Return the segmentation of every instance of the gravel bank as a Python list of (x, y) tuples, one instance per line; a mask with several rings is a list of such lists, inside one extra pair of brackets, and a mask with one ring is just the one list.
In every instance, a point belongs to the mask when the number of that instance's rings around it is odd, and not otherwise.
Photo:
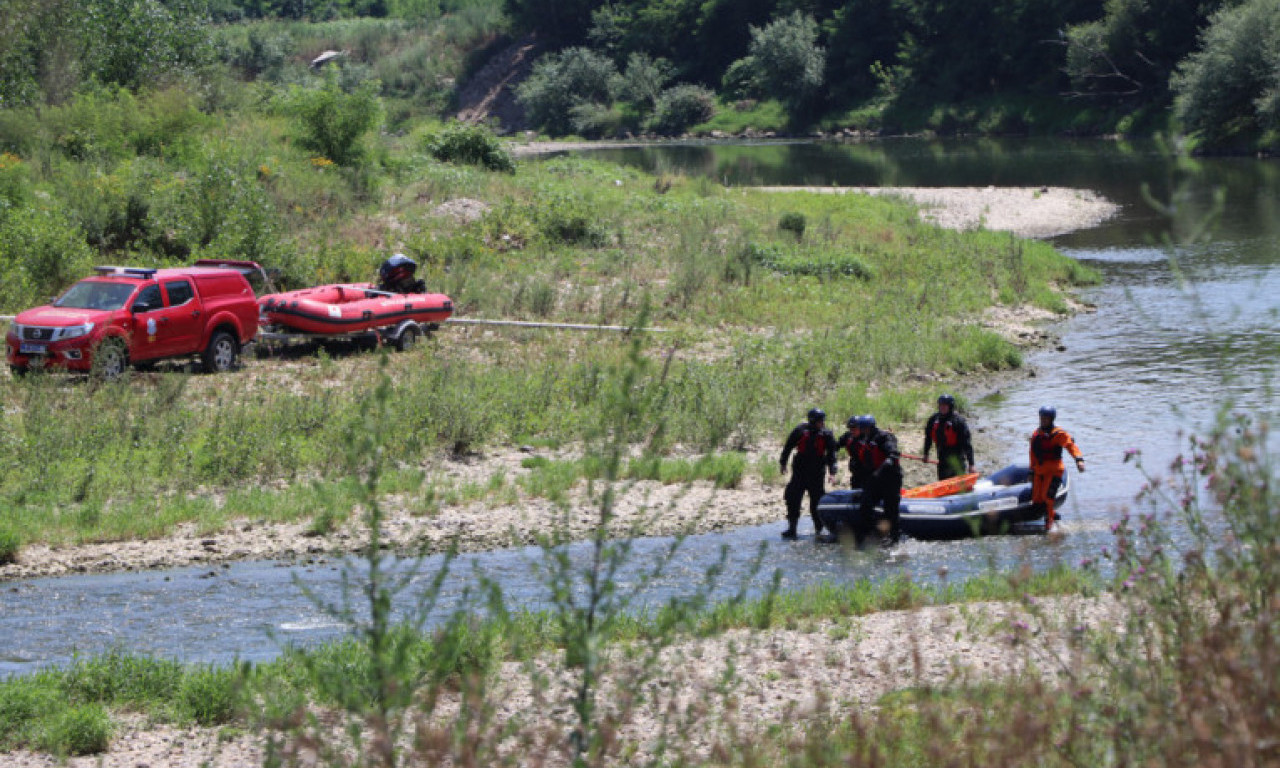
[[(1061, 598), (1041, 601), (1033, 611), (1021, 604), (987, 603), (884, 612), (861, 617), (818, 620), (796, 628), (762, 631), (736, 630), (711, 638), (685, 640), (663, 650), (658, 658), (659, 676), (640, 675), (630, 663), (615, 657), (600, 697), (606, 712), (621, 699), (621, 690), (645, 692), (640, 704), (618, 731), (621, 741), (635, 744), (642, 755), (663, 736), (704, 757), (719, 742), (735, 737), (734, 727), (747, 736), (763, 734), (771, 724), (800, 725), (809, 717), (837, 716), (848, 711), (871, 712), (882, 695), (908, 687), (945, 686), (994, 679), (1030, 671), (1054, 681), (1068, 665), (1071, 638), (1082, 627), (1115, 627), (1120, 607), (1108, 599)], [(141, 717), (129, 715), (117, 718), (117, 731), (107, 754), (62, 761), (40, 753), (14, 752), (0, 756), (0, 762), (13, 768), (169, 766), (183, 768), (261, 765), (262, 737), (249, 732), (150, 725)], [(489, 684), (489, 700), (495, 707), (492, 728), (500, 728), (514, 721), (550, 735), (567, 733), (571, 725), (571, 683), (559, 665), (548, 659), (529, 667), (512, 662), (502, 666)], [(438, 711), (445, 717), (458, 708), (457, 694), (445, 694)], [(547, 686), (539, 692), (529, 682), (531, 673), (547, 677)], [(548, 765), (563, 764), (553, 756)]]
[(1006, 231), (1028, 238), (1046, 238), (1098, 225), (1116, 215), (1120, 209), (1118, 205), (1089, 190), (1057, 187), (967, 187), (941, 188), (909, 187), (760, 187), (763, 191), (784, 192), (804, 191), (826, 194), (843, 194), (852, 193), (902, 197), (919, 205), (921, 218), (944, 228), (962, 230), (984, 227), (989, 230)]

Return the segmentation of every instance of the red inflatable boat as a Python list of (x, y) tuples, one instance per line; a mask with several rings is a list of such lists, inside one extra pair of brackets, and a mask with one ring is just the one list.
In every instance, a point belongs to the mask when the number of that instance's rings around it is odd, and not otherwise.
[(332, 284), (289, 292), (263, 296), (259, 301), (260, 312), (266, 322), (299, 332), (328, 335), (348, 334), (395, 326), (408, 321), (425, 324), (442, 322), (453, 314), (452, 300), (444, 294), (422, 293), (396, 293), (375, 289), (371, 284)]

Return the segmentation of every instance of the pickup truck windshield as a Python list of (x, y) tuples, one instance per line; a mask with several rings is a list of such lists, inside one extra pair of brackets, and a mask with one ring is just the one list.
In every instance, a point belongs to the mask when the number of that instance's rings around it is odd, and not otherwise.
[(99, 310), (120, 310), (137, 287), (133, 284), (101, 281), (83, 281), (74, 285), (53, 304), (57, 307)]

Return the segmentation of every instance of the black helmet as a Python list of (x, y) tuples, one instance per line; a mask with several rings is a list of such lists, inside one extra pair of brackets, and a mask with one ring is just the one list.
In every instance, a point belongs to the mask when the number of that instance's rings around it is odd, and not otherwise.
[(871, 414), (867, 414), (858, 417), (858, 425), (864, 429), (876, 429), (876, 420)]
[(855, 416), (851, 416), (846, 420), (847, 427), (851, 429), (855, 427), (859, 426), (859, 417)]
[(950, 394), (943, 394), (938, 397), (937, 401), (938, 405), (947, 404), (954, 412), (956, 405), (955, 397)]
[(808, 420), (811, 422), (825, 421), (826, 415), (822, 409), (818, 408), (813, 408), (808, 413)]
[(1048, 416), (1051, 422), (1056, 420), (1057, 411), (1055, 407), (1050, 405), (1044, 405), (1039, 410), (1039, 415), (1042, 417)]

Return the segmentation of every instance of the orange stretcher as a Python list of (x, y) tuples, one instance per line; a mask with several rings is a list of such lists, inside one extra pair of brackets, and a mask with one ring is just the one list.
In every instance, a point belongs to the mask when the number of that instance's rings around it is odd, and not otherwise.
[(903, 498), (934, 498), (972, 491), (980, 475), (976, 473), (962, 475), (916, 487), (903, 490), (901, 494)]

